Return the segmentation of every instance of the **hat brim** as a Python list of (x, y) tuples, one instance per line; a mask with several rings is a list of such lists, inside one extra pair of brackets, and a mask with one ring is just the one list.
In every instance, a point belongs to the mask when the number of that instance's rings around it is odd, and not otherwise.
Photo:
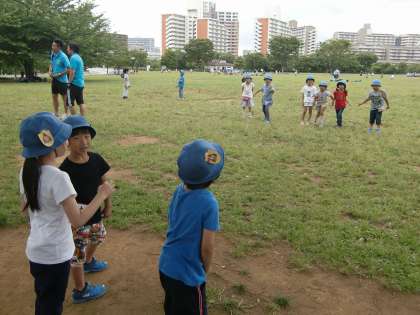
[(96, 135), (96, 130), (92, 127), (89, 125), (90, 126), (84, 125), (79, 125), (77, 126), (73, 126), (72, 129), (72, 134), (75, 130), (80, 129), (88, 129), (91, 135), (92, 140)]
[(54, 135), (54, 144), (50, 147), (46, 147), (41, 144), (25, 147), (22, 152), (22, 156), (25, 158), (31, 158), (43, 156), (48, 154), (58, 148), (68, 140), (72, 132), (72, 127), (64, 122), (60, 128), (59, 132)]

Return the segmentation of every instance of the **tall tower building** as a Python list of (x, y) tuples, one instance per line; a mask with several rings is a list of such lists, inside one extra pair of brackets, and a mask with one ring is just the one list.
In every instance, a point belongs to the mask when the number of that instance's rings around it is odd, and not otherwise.
[(238, 57), (239, 51), (239, 16), (237, 12), (219, 11), (217, 13), (217, 20), (221, 22), (226, 28), (227, 36), (227, 52), (232, 54)]

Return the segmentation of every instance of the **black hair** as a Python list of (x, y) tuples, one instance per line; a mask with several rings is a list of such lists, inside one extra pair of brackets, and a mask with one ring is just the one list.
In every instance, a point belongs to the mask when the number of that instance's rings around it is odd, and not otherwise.
[(33, 211), (40, 211), (38, 196), (39, 178), (40, 180), (41, 170), (38, 158), (26, 158), (23, 165), (22, 176), (22, 180), (26, 198), (26, 204), (23, 210), (25, 210), (29, 207)]
[(129, 69), (128, 68), (124, 68), (123, 71), (124, 75), (126, 73), (128, 73)]
[(68, 46), (73, 52), (79, 54), (80, 52), (79, 46), (77, 44), (73, 43), (69, 43)]
[(211, 181), (200, 184), (192, 184), (184, 183), (185, 187), (191, 190), (205, 189), (209, 187), (215, 181), (213, 180)]
[(92, 137), (93, 136), (91, 131), (90, 128), (86, 127), (81, 127), (73, 129), (71, 134), (70, 138), (78, 135), (83, 134), (89, 133)]
[(61, 49), (64, 45), (63, 41), (59, 39), (55, 39), (54, 38), (53, 43), (57, 44)]

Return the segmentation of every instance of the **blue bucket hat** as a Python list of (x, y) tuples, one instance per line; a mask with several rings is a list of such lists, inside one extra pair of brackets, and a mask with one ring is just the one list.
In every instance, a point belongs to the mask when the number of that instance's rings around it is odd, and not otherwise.
[(209, 142), (205, 140), (196, 140), (185, 145), (182, 150), (178, 158), (177, 165), (178, 163), (178, 174), (180, 178), (184, 183), (194, 185), (206, 183), (214, 180), (218, 178), (224, 166), (224, 149), (218, 144)]
[(326, 81), (321, 81), (319, 84), (319, 86), (328, 87), (328, 82)]
[(244, 79), (252, 79), (252, 75), (249, 73), (245, 73), (243, 76)]
[(312, 80), (315, 81), (315, 79), (313, 75), (312, 74), (308, 74), (306, 79), (306, 83), (308, 80)]
[(381, 81), (377, 79), (375, 79), (374, 81), (373, 79), (371, 86), (376, 86), (381, 87)]
[(341, 80), (337, 82), (337, 87), (340, 85), (345, 85), (343, 86), (347, 87), (347, 82), (345, 80)]
[(74, 131), (77, 129), (81, 128), (85, 128), (89, 130), (92, 139), (94, 138), (96, 134), (96, 130), (90, 125), (84, 116), (78, 115), (71, 115), (64, 120), (64, 122), (72, 127), (72, 131)]
[(70, 137), (72, 130), (71, 126), (61, 121), (54, 115), (48, 112), (41, 112), (30, 116), (23, 120), (20, 126), (20, 141), (23, 147), (22, 156), (25, 158), (33, 158), (46, 155), (58, 148)]
[(266, 73), (264, 76), (264, 80), (268, 80), (272, 81), (273, 79), (272, 74), (270, 73)]

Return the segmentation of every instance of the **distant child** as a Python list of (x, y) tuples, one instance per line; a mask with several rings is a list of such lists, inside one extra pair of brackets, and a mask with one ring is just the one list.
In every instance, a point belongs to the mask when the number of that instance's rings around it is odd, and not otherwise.
[(178, 89), (179, 93), (179, 99), (184, 99), (184, 93), (185, 83), (185, 79), (184, 74), (185, 76), (184, 70), (180, 70), (180, 75), (177, 84)]
[(122, 77), (123, 79), (123, 93), (122, 98), (124, 99), (128, 99), (128, 93), (130, 85), (129, 76), (129, 69), (125, 68), (123, 71)]
[(315, 95), (315, 104), (317, 112), (317, 115), (315, 119), (315, 124), (319, 126), (319, 127), (323, 127), (325, 122), (325, 111), (327, 107), (328, 99), (329, 97), (333, 103), (334, 99), (334, 98), (331, 93), (327, 90), (328, 86), (328, 85), (327, 81), (321, 81), (319, 85), (319, 90)]
[(301, 89), (302, 99), (302, 107), (303, 109), (301, 117), (301, 126), (305, 125), (305, 117), (307, 112), (309, 111), (309, 115), (306, 124), (309, 124), (311, 120), (312, 116), (312, 112), (315, 99), (315, 96), (318, 91), (316, 87), (315, 85), (314, 87), (315, 80), (313, 76), (314, 75), (309, 74), (306, 79), (306, 82), (305, 86)]
[(270, 74), (265, 74), (264, 77), (265, 85), (264, 83), (263, 87), (254, 94), (254, 98), (258, 93), (262, 92), (262, 108), (264, 115), (264, 122), (268, 124), (271, 123), (271, 119), (269, 111), (271, 106), (273, 105), (273, 94), (275, 93), (275, 89), (272, 85), (272, 75)]
[(26, 246), (26, 254), (29, 260), (30, 270), (35, 282), (36, 301), (35, 306), (35, 315), (58, 315), (62, 314), (70, 269), (70, 261), (73, 256), (75, 248), (73, 240), (71, 226), (78, 227), (83, 226), (92, 217), (103, 202), (110, 197), (113, 188), (107, 183), (98, 186), (91, 201), (82, 211), (77, 204), (76, 199), (77, 194), (67, 173), (60, 170), (56, 167), (56, 159), (65, 155), (66, 143), (72, 132), (72, 127), (62, 122), (51, 113), (38, 113), (25, 119), (20, 126), (20, 141), (23, 147), (24, 164), (20, 176), (20, 191), (22, 199), (22, 209), (29, 217), (31, 227)]
[(335, 92), (333, 94), (336, 113), (337, 127), (340, 128), (342, 127), (343, 115), (343, 113), (346, 107), (349, 103), (348, 102), (348, 93), (347, 88), (346, 90), (347, 85), (346, 81), (342, 80), (337, 83), (337, 87)]
[[(382, 113), (386, 110), (390, 109), (390, 107), (386, 92), (381, 89), (381, 80), (373, 80), (371, 86), (373, 90), (369, 94), (366, 100), (359, 104), (359, 106), (363, 105), (369, 101), (371, 101), (371, 105), (369, 123), (368, 133), (371, 134), (374, 124), (376, 124), (376, 134), (380, 134), (381, 130), (382, 118)], [(386, 107), (384, 106), (386, 102)]]
[[(81, 210), (91, 202), (95, 196), (98, 187), (106, 181), (106, 174), (110, 169), (108, 163), (97, 153), (90, 152), (91, 141), (95, 137), (96, 132), (86, 120), (83, 116), (75, 115), (67, 118), (64, 122), (68, 124), (72, 127), (72, 131), (69, 141), (70, 154), (61, 165), (60, 169), (68, 174), (77, 193), (76, 200)], [(74, 234), (75, 252), (71, 262), (71, 268), (75, 286), (72, 295), (72, 301), (76, 304), (84, 303), (102, 296), (106, 293), (107, 289), (105, 285), (101, 284), (91, 284), (85, 281), (84, 273), (99, 272), (108, 268), (108, 262), (96, 260), (94, 256), (97, 247), (104, 242), (106, 234), (103, 219), (111, 215), (112, 208), (111, 199), (109, 198), (104, 201), (104, 207), (98, 207), (92, 218), (84, 225), (75, 229)]]
[(250, 74), (246, 74), (244, 77), (246, 82), (242, 83), (242, 88), (241, 105), (245, 114), (248, 109), (248, 117), (252, 117), (253, 113), (252, 109), (254, 106), (254, 102), (253, 97), (255, 84), (252, 82), (252, 78)]
[(219, 228), (219, 206), (215, 197), (208, 189), (213, 182), (220, 176), (224, 165), (224, 151), (220, 145), (203, 140), (196, 140), (184, 146), (178, 158), (178, 174), (183, 183), (176, 188), (168, 210), (168, 223), (167, 238), (161, 251), (159, 266), (160, 280), (165, 294), (164, 311), (166, 315), (184, 315), (207, 314), (206, 291), (206, 277), (210, 270), (215, 244), (215, 236)]

